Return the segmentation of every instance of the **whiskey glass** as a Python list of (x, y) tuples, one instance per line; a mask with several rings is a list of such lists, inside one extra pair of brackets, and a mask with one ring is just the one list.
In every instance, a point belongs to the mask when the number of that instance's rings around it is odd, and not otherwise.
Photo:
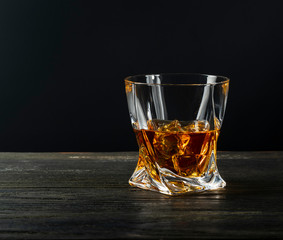
[(139, 147), (139, 157), (137, 165), (129, 181), (130, 185), (148, 190), (156, 191), (168, 195), (176, 195), (191, 192), (195, 192), (223, 188), (226, 184), (218, 172), (216, 156), (217, 150), (217, 142), (224, 116), (229, 88), (229, 81), (228, 77), (200, 74), (148, 74), (125, 77), (125, 84), (128, 106), (131, 122)]

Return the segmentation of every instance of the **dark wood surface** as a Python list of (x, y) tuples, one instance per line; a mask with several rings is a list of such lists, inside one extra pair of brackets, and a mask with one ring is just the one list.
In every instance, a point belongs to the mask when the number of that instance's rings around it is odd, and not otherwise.
[(219, 152), (218, 157), (218, 165), (220, 173), (227, 183), (227, 187), (223, 190), (189, 194), (175, 197), (166, 196), (158, 193), (142, 190), (129, 186), (128, 180), (134, 169), (137, 162), (137, 153), (130, 152), (126, 153), (0, 153), (0, 239), (82, 239), (145, 238), (168, 239), (172, 238), (217, 239), (243, 239), (247, 238), (256, 239), (283, 239), (283, 152)]

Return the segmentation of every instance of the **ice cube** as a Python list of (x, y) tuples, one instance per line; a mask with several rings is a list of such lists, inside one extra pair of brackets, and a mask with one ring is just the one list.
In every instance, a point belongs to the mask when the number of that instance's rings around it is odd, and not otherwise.
[(158, 128), (158, 127), (157, 123), (153, 120), (148, 120), (147, 122), (148, 130), (157, 130)]
[(172, 121), (168, 124), (166, 124), (158, 128), (158, 131), (167, 132), (175, 132), (182, 131), (182, 128), (180, 122), (178, 120), (174, 120)]
[(147, 123), (148, 125), (148, 129), (151, 130), (157, 131), (159, 128), (164, 126), (170, 123), (170, 121), (165, 120), (151, 119), (153, 120), (148, 120)]
[(178, 153), (179, 154), (184, 154), (185, 151), (187, 146), (188, 145), (190, 140), (190, 136), (188, 134), (184, 133), (180, 123), (178, 120), (174, 120), (169, 123), (160, 126), (156, 132), (153, 141), (153, 145), (155, 150), (163, 157), (167, 158), (171, 158), (174, 154)]
[[(181, 140), (178, 135), (177, 133), (182, 131), (181, 125), (178, 120), (174, 120), (166, 124), (161, 125), (159, 125), (158, 129), (155, 133), (155, 135), (153, 141), (153, 145), (156, 152), (164, 158), (170, 158), (179, 151), (179, 145), (185, 145), (185, 139)], [(181, 148), (183, 149), (185, 146)]]
[(191, 137), (188, 135), (190, 134), (180, 133), (177, 135), (178, 141), (178, 154), (181, 155), (185, 154), (185, 152), (190, 142)]
[(153, 143), (154, 149), (158, 156), (162, 157), (163, 158), (171, 158), (178, 150), (178, 140), (176, 137), (176, 135), (164, 132), (161, 132), (157, 131), (154, 136)]
[(196, 159), (195, 158), (193, 155), (182, 155), (177, 157), (178, 165), (179, 169), (181, 170), (179, 174), (179, 175), (184, 176), (189, 176), (195, 174), (193, 173), (197, 173)]
[(183, 127), (184, 132), (185, 131), (192, 132), (199, 132), (208, 131), (210, 129), (210, 125), (208, 121), (204, 120), (195, 120), (193, 121), (186, 126)]
[(148, 120), (147, 122), (148, 130), (152, 130), (156, 131), (160, 128), (162, 128), (162, 127), (170, 124), (171, 122), (172, 121), (165, 120), (151, 119), (153, 120)]

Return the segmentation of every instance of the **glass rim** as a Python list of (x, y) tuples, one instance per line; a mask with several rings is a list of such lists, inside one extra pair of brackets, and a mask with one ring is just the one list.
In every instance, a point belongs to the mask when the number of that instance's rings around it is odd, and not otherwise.
[[(141, 74), (128, 76), (125, 78), (124, 79), (125, 83), (129, 83), (138, 85), (157, 86), (167, 85), (172, 86), (203, 86), (216, 85), (228, 83), (230, 82), (230, 79), (228, 77), (217, 75), (208, 74), (194, 73), (160, 73), (156, 74)], [(157, 76), (175, 76), (173, 75), (180, 76), (182, 75), (187, 76), (194, 76), (211, 77), (215, 77), (219, 79), (221, 79), (221, 81), (212, 83), (152, 83), (140, 82), (132, 80), (130, 79), (133, 78), (138, 77)]]

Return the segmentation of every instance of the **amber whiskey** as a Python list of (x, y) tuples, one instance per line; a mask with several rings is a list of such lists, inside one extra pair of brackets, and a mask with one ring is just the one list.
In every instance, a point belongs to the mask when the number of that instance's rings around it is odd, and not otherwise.
[(211, 130), (207, 121), (195, 121), (188, 123), (182, 123), (176, 120), (170, 122), (166, 121), (148, 121), (148, 130), (142, 129), (141, 130), (135, 129), (134, 130), (140, 150), (139, 156), (139, 160), (137, 168), (141, 168), (146, 167), (153, 177), (158, 181), (158, 169), (165, 169), (170, 171), (174, 174), (185, 177), (200, 177), (207, 171), (212, 150), (216, 151), (216, 144), (219, 133), (219, 130)]

